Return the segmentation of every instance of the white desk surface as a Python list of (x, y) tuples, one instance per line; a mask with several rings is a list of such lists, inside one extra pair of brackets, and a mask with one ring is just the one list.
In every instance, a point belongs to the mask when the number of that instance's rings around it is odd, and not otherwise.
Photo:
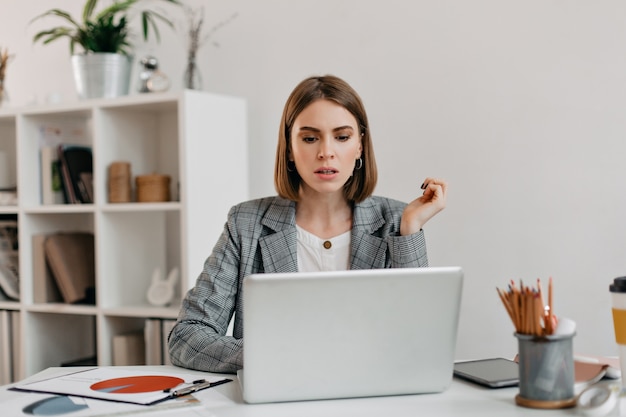
[[(449, 388), (444, 393), (316, 401), (263, 404), (247, 404), (243, 402), (239, 384), (235, 375), (208, 374), (215, 376), (223, 376), (234, 379), (232, 382), (194, 394), (202, 401), (203, 406), (152, 413), (139, 413), (143, 416), (177, 416), (183, 414), (188, 417), (226, 417), (230, 416), (261, 417), (310, 417), (317, 416), (366, 417), (370, 416), (383, 417), (418, 416), (454, 417), (489, 416), (507, 417), (512, 416), (540, 416), (545, 417), (565, 415), (578, 415), (575, 408), (559, 410), (543, 410), (524, 408), (516, 405), (514, 400), (519, 388), (486, 389), (454, 378)], [(32, 381), (75, 371), (81, 368), (48, 368), (25, 381)], [(138, 368), (153, 371), (197, 372), (171, 366), (146, 366)], [(15, 392), (15, 396), (28, 394)], [(123, 367), (127, 369), (139, 369), (136, 367)], [(206, 373), (196, 372), (206, 377)]]

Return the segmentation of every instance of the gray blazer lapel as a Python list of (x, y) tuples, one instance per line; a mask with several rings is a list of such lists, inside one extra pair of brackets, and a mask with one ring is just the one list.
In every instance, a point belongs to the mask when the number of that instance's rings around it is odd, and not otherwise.
[(297, 272), (297, 234), (295, 226), (295, 203), (287, 200), (280, 199), (273, 203), (264, 215), (260, 224), (276, 232), (267, 236), (260, 238), (259, 243), (261, 251), (263, 265), (266, 273), (281, 272)]
[[(295, 202), (282, 199), (277, 199), (263, 216), (261, 223), (266, 227), (275, 232), (259, 239), (264, 270), (266, 273), (277, 272), (297, 272), (297, 234), (295, 226)], [(371, 199), (366, 199), (363, 203), (355, 204), (353, 218), (353, 228), (351, 234), (351, 250), (350, 269), (374, 269), (385, 268), (387, 243), (383, 238), (374, 235), (385, 224), (385, 220), (377, 204)]]
[(380, 211), (379, 207), (373, 203), (372, 199), (367, 199), (363, 202), (354, 205), (353, 226), (351, 237), (351, 269), (376, 269), (385, 268), (385, 264), (387, 247), (387, 242), (383, 239), (373, 234), (385, 224), (384, 218)]

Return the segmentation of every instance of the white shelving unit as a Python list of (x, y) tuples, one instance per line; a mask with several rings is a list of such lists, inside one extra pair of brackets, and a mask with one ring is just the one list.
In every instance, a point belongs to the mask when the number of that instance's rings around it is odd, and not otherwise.
[[(112, 365), (112, 339), (114, 335), (142, 329), (147, 318), (177, 318), (181, 298), (193, 284), (222, 229), (230, 206), (248, 198), (247, 129), (246, 102), (240, 98), (194, 91), (176, 93), (133, 95), (114, 99), (90, 100), (58, 105), (0, 109), (0, 150), (15, 156), (12, 170), (16, 176), (19, 198), (17, 206), (0, 207), (0, 213), (17, 214), (19, 234), (20, 301), (0, 300), (0, 309), (19, 311), (20, 347), (15, 364), (15, 380), (27, 377), (48, 367), (96, 354), (99, 365)], [(34, 300), (32, 239), (34, 235), (59, 231), (90, 231), (95, 235), (96, 305), (70, 305), (59, 299)], [(41, 205), (39, 165), (40, 129), (42, 125), (69, 121), (85, 127), (87, 144), (93, 149), (94, 204)], [(113, 161), (130, 161), (133, 181), (137, 175), (156, 173), (170, 175), (172, 201), (160, 203), (107, 203), (107, 169)], [(145, 296), (156, 267), (166, 273), (176, 266), (180, 271), (174, 303), (166, 307), (152, 307)]]

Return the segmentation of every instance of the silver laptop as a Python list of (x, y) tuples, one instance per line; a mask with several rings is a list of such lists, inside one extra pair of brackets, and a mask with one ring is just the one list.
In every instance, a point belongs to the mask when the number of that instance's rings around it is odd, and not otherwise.
[(248, 276), (244, 281), (244, 367), (238, 374), (246, 403), (276, 402), (442, 392), (452, 381), (457, 329), (462, 290), (463, 270), (459, 267), (430, 267), (410, 269), (389, 269), (289, 274), (257, 274)]

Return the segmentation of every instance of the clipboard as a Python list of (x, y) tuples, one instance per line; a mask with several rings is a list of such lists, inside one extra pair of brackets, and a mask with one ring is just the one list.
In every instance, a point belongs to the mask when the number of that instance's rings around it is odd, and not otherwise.
[(206, 378), (199, 381), (197, 374), (193, 375), (180, 373), (162, 372), (146, 372), (139, 370), (129, 370), (106, 367), (99, 367), (76, 372), (35, 382), (18, 384), (8, 389), (18, 391), (65, 395), (87, 398), (144, 405), (153, 405), (166, 400), (177, 398), (190, 393), (220, 385), (232, 381), (226, 378)]

